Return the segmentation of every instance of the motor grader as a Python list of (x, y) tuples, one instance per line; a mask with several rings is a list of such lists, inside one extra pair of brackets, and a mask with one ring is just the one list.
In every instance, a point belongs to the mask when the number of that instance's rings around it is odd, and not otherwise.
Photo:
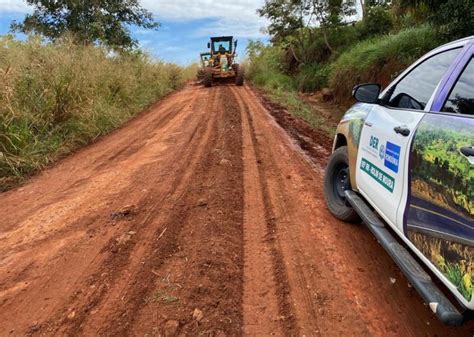
[(206, 71), (207, 67), (209, 66), (209, 62), (211, 55), (211, 53), (207, 51), (208, 52), (204, 52), (200, 53), (200, 62), (199, 67), (197, 71), (197, 80), (200, 82), (202, 82), (204, 78)]
[(210, 41), (207, 46), (210, 50), (210, 58), (204, 72), (203, 82), (206, 87), (211, 87), (213, 83), (218, 81), (233, 80), (235, 81), (236, 85), (241, 86), (244, 82), (244, 70), (235, 62), (236, 56), (237, 40), (234, 41), (233, 36), (222, 36), (220, 37), (211, 37)]

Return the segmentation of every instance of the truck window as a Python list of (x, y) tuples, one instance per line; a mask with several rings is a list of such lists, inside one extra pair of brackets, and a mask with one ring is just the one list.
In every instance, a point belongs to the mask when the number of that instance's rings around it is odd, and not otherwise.
[(451, 92), (442, 110), (444, 112), (456, 113), (468, 115), (474, 115), (474, 62), (472, 58), (471, 59), (456, 83)]
[(386, 105), (393, 107), (409, 109), (423, 110), (434, 92), (439, 82), (455, 58), (460, 53), (460, 48), (456, 48), (439, 53), (424, 61), (413, 69), (400, 81), (396, 85)]

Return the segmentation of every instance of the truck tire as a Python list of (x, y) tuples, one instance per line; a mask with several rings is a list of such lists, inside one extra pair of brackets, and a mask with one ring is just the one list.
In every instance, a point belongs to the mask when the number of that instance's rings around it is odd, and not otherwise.
[(203, 82), (205, 87), (211, 87), (212, 85), (213, 77), (212, 70), (206, 70), (206, 71), (203, 78)]
[(350, 180), (348, 155), (346, 146), (342, 146), (334, 151), (329, 160), (326, 170), (324, 181), (324, 194), (329, 211), (337, 218), (343, 221), (353, 223), (358, 223), (362, 221), (356, 212), (348, 203), (345, 198), (344, 193), (345, 190), (351, 189)]
[(236, 84), (237, 86), (241, 86), (244, 84), (244, 80), (245, 74), (244, 69), (237, 64), (236, 65)]

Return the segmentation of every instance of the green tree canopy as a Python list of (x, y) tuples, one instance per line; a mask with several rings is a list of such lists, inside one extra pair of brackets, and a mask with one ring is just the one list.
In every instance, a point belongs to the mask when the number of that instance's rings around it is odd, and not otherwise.
[(310, 50), (314, 41), (321, 36), (327, 49), (330, 54), (338, 52), (331, 47), (328, 35), (328, 30), (337, 28), (347, 24), (346, 19), (355, 13), (355, 0), (265, 0), (264, 5), (257, 11), (260, 16), (265, 17), (270, 21), (268, 31), (272, 38), (272, 42), (276, 42), (286, 46), (291, 53), (292, 57), (300, 64), (304, 64), (310, 62), (311, 55)]
[(395, 0), (399, 7), (406, 10), (409, 9), (418, 9), (427, 14), (429, 20), (435, 23), (440, 29), (441, 33), (444, 33), (448, 39), (463, 37), (474, 34), (474, 1), (470, 0)]
[(258, 14), (269, 19), (270, 23), (268, 30), (274, 40), (279, 40), (295, 33), (296, 31), (306, 27), (318, 27), (325, 28), (336, 27), (342, 24), (345, 17), (355, 14), (355, 0), (266, 0), (264, 5), (258, 10)]
[(27, 33), (38, 33), (53, 40), (57, 39), (67, 33), (72, 34), (78, 42), (88, 44), (100, 42), (114, 49), (131, 49), (137, 45), (137, 41), (133, 39), (127, 26), (133, 25), (149, 29), (155, 29), (159, 28), (159, 23), (154, 21), (152, 13), (141, 7), (138, 0), (25, 0), (28, 4), (34, 7), (34, 12), (27, 15), (21, 23), (14, 21), (11, 26), (12, 31)]

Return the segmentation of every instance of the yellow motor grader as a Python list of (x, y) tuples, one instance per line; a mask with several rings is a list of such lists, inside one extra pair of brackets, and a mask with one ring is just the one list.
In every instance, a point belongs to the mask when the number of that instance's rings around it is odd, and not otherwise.
[(200, 63), (197, 72), (197, 80), (200, 82), (202, 82), (206, 73), (206, 70), (209, 65), (209, 61), (211, 57), (211, 53), (209, 52), (204, 52), (200, 53)]
[(214, 82), (225, 80), (235, 80), (236, 85), (241, 86), (244, 82), (244, 71), (235, 60), (236, 56), (237, 40), (234, 41), (233, 36), (223, 36), (219, 37), (211, 37), (210, 41), (207, 46), (210, 50), (210, 58), (203, 75), (203, 82), (206, 87), (211, 87)]

